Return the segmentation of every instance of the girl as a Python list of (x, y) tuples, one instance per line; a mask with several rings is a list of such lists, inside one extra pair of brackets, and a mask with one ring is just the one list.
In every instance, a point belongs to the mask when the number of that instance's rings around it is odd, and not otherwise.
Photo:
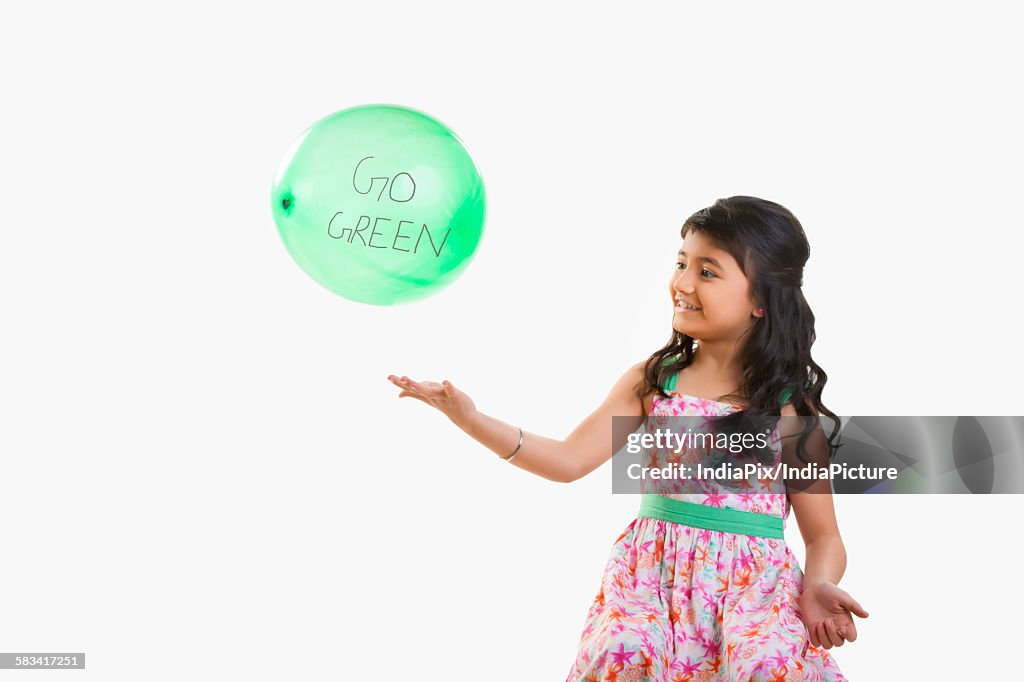
[[(567, 682), (723, 680), (845, 680), (828, 650), (858, 637), (851, 613), (866, 619), (868, 613), (837, 584), (845, 571), (846, 559), (830, 492), (823, 494), (643, 494), (640, 512), (614, 543), (597, 596), (592, 603)], [(392, 375), (387, 378), (402, 389), (398, 397), (413, 397), (438, 409), (465, 432), (514, 465), (555, 482), (571, 482), (590, 473), (613, 455), (612, 416), (704, 415), (723, 420), (762, 416), (826, 416), (839, 420), (820, 402), (827, 375), (811, 358), (815, 319), (800, 289), (809, 246), (800, 221), (781, 205), (754, 197), (734, 196), (692, 215), (681, 228), (682, 244), (669, 288), (673, 332), (667, 345), (629, 369), (611, 390), (603, 404), (563, 441), (538, 436), (479, 412), (469, 397), (449, 382), (418, 382)], [(792, 507), (806, 547), (807, 570), (804, 574), (781, 534)], [(834, 432), (827, 442), (829, 457), (835, 451)], [(789, 428), (783, 438), (797, 435)]]

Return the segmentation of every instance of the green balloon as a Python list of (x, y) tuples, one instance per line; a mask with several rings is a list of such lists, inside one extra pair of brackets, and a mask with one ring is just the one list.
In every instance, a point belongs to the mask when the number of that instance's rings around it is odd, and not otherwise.
[(339, 111), (314, 123), (299, 136), (281, 162), (272, 186), (272, 215), (289, 254), (306, 273), (329, 290), (352, 301), (378, 305), (406, 303), (430, 296), (454, 282), (470, 263), (484, 232), (485, 196), (482, 178), (460, 139), (448, 127), (424, 113), (397, 105), (364, 105)]

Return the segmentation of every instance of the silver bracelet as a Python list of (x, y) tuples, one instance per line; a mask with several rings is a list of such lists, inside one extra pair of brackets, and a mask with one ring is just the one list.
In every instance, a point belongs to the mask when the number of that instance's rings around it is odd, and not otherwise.
[(517, 427), (519, 430), (519, 442), (515, 450), (510, 455), (506, 457), (501, 457), (506, 461), (511, 462), (513, 458), (517, 455), (523, 443), (523, 431), (521, 427)]

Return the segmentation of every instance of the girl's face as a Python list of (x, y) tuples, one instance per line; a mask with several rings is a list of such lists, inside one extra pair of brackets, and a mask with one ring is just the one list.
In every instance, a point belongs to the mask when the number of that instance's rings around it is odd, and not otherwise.
[[(674, 307), (673, 328), (702, 341), (736, 339), (753, 325), (757, 306), (751, 295), (749, 282), (730, 253), (716, 247), (699, 231), (690, 231), (685, 238), (677, 258), (676, 270), (670, 282), (670, 291)], [(685, 309), (686, 304), (697, 306), (699, 310)]]

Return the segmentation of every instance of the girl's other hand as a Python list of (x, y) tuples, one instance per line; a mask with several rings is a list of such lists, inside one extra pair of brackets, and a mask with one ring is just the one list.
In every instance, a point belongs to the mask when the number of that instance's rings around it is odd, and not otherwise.
[(402, 389), (398, 397), (412, 397), (425, 403), (437, 409), (443, 413), (455, 424), (461, 426), (468, 424), (471, 418), (476, 412), (476, 407), (468, 395), (458, 389), (450, 382), (445, 380), (440, 383), (431, 381), (419, 382), (414, 381), (405, 376), (399, 377), (390, 374), (387, 379)]
[(851, 614), (864, 618), (868, 617), (868, 613), (846, 592), (833, 583), (822, 581), (804, 589), (799, 599), (802, 619), (808, 630), (812, 644), (829, 649), (833, 646), (841, 646), (846, 641), (854, 642), (857, 638), (856, 626)]

